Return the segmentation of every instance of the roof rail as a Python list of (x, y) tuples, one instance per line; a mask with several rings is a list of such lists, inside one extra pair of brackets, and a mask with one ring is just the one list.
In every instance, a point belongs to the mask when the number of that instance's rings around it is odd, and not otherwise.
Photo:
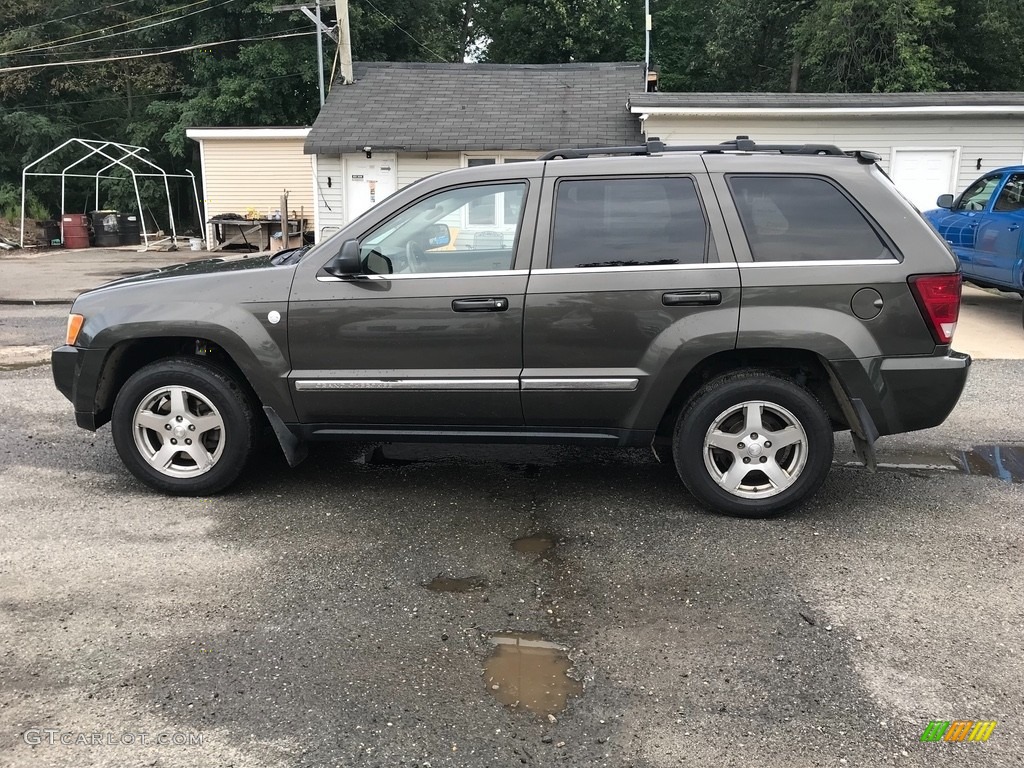
[(571, 159), (584, 158), (597, 155), (630, 155), (639, 156), (673, 152), (721, 153), (726, 152), (758, 152), (803, 155), (847, 156), (856, 157), (861, 163), (872, 163), (878, 160), (879, 156), (873, 153), (861, 151), (847, 153), (833, 145), (823, 144), (758, 144), (742, 134), (735, 139), (716, 144), (680, 145), (666, 145), (655, 137), (649, 138), (645, 144), (632, 146), (584, 148), (570, 148), (554, 150), (540, 156), (538, 160)]

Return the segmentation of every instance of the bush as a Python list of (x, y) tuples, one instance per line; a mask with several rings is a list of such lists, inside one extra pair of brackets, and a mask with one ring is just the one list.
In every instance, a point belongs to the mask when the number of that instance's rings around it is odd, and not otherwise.
[[(19, 221), (21, 216), (21, 189), (11, 184), (0, 185), (0, 217), (13, 222)], [(26, 196), (26, 217), (39, 221), (49, 219), (50, 213), (48, 207), (39, 200), (33, 193), (29, 192)]]

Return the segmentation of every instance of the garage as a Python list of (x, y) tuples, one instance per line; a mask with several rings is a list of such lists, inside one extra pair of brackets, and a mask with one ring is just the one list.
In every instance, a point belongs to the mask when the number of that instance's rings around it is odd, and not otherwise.
[(1024, 158), (1024, 92), (853, 94), (701, 93), (638, 92), (630, 95), (629, 110), (639, 117), (645, 135), (671, 143), (715, 143), (744, 134), (759, 142), (786, 143), (800, 142), (834, 144), (845, 150), (862, 149), (881, 155), (881, 164), (904, 194), (922, 210), (934, 207), (938, 194), (963, 191), (975, 178), (990, 170), (1021, 163)]

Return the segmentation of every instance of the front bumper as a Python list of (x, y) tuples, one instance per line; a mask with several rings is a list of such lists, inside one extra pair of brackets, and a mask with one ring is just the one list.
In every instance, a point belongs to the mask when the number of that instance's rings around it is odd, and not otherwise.
[(836, 372), (851, 398), (860, 398), (870, 414), (880, 436), (936, 427), (949, 416), (962, 394), (972, 361), (971, 356), (949, 350), (944, 356), (884, 357), (833, 362)]
[(51, 360), (53, 376), (56, 387), (74, 406), (77, 426), (94, 431), (109, 419), (109, 415), (98, 413), (96, 407), (96, 395), (100, 376), (106, 354), (106, 350), (93, 350), (66, 345), (53, 349)]

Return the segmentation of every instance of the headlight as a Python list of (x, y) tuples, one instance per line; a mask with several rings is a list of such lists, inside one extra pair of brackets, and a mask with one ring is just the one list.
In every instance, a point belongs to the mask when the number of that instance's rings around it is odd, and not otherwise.
[(84, 316), (72, 313), (68, 317), (67, 323), (66, 340), (66, 344), (73, 346), (76, 342), (84, 321)]

